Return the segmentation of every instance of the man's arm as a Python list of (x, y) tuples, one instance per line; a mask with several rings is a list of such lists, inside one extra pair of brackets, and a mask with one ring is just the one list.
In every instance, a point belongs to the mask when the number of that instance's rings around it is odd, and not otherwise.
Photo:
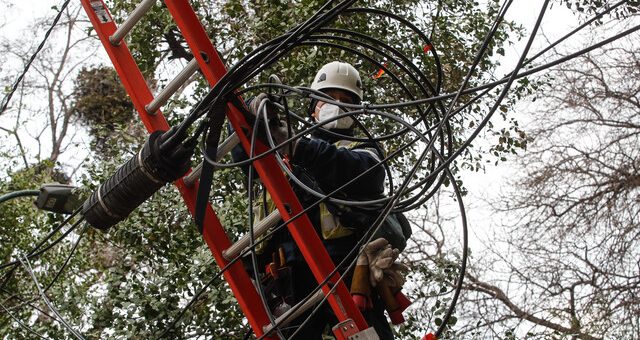
[[(293, 164), (304, 167), (310, 175), (316, 179), (322, 189), (326, 192), (332, 191), (373, 167), (379, 162), (380, 156), (376, 150), (372, 148), (349, 149), (344, 147), (339, 147), (319, 139), (313, 139), (301, 138), (296, 145), (292, 160)], [(384, 191), (385, 172), (382, 165), (378, 165), (352, 184), (341, 191), (351, 198), (363, 199), (376, 197), (382, 195)]]

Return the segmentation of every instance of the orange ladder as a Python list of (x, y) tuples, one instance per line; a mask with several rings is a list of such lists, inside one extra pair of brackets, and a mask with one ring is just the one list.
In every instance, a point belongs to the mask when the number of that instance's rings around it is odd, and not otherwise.
[[(169, 125), (159, 109), (185, 81), (199, 69), (212, 88), (225, 73), (226, 69), (195, 13), (187, 0), (164, 0), (166, 6), (185, 39), (194, 57), (182, 72), (154, 97), (124, 41), (125, 37), (146, 12), (154, 6), (157, 0), (143, 0), (120, 26), (116, 26), (103, 0), (80, 0), (138, 113), (149, 133), (159, 130), (169, 130)], [(355, 305), (348, 290), (336, 271), (322, 287), (322, 294), (315, 294), (307, 303), (301, 303), (301, 310), (308, 309), (326, 295), (332, 309), (340, 322), (333, 330), (338, 339), (346, 339), (358, 333), (360, 339), (370, 338), (372, 331)], [(256, 336), (260, 337), (267, 333), (267, 339), (278, 338), (272, 333), (274, 327), (248, 274), (240, 261), (236, 261), (223, 274)], [(278, 214), (262, 224), (262, 228), (255, 228), (265, 231), (281, 218), (286, 222), (304, 210), (283, 173), (280, 169), (274, 155), (266, 157), (256, 160), (253, 164), (260, 178), (276, 205)], [(307, 216), (304, 214), (288, 223), (288, 228), (318, 282), (324, 281), (331, 273), (335, 267)], [(211, 205), (207, 204), (202, 231), (202, 235), (220, 268), (227, 266), (247, 244), (247, 236), (241, 239), (242, 244), (233, 247)], [(235, 131), (250, 131), (246, 134), (238, 133), (231, 137), (237, 139), (249, 155), (251, 127), (240, 112), (232, 105), (228, 105), (226, 111), (227, 117)], [(174, 182), (192, 216), (194, 215), (198, 186), (198, 171)], [(255, 154), (266, 152), (269, 148), (259, 142), (255, 147)], [(234, 146), (233, 141), (224, 144)]]

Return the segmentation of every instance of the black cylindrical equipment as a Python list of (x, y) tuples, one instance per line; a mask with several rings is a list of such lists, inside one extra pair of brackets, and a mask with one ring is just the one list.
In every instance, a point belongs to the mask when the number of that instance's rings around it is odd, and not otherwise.
[(190, 146), (185, 146), (180, 143), (172, 146), (163, 145), (162, 150), (160, 146), (172, 135), (173, 129), (168, 132), (158, 131), (151, 134), (141, 150), (117, 170), (115, 174), (99, 186), (83, 204), (83, 214), (87, 222), (94, 227), (100, 229), (107, 229), (123, 220), (136, 208), (168, 182), (172, 182), (183, 176), (190, 167), (190, 161), (194, 148)]

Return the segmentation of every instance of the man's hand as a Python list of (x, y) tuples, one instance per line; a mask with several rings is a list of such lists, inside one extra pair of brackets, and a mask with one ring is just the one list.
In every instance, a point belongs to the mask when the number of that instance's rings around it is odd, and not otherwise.
[[(260, 107), (263, 106), (263, 108), (267, 113), (267, 119), (270, 120), (277, 118), (277, 110), (275, 106), (272, 102), (269, 97), (266, 93), (259, 93), (256, 97), (252, 99), (248, 108), (251, 113), (257, 118), (259, 115), (261, 119), (263, 112), (259, 112)], [(265, 101), (264, 106), (263, 105), (262, 101)]]
[[(269, 122), (269, 131), (276, 147), (281, 144), (288, 139), (288, 133), (289, 127), (286, 121), (275, 118)], [(293, 156), (293, 152), (295, 148), (296, 141), (284, 144), (279, 150), (284, 154), (288, 155)]]
[[(277, 115), (277, 110), (275, 106), (271, 101), (266, 93), (261, 93), (249, 103), (249, 111), (251, 112), (255, 119), (260, 120), (264, 119), (264, 113), (265, 109), (268, 122), (269, 131), (274, 143), (274, 146), (278, 146), (288, 139), (288, 125), (285, 120), (280, 120)], [(268, 146), (268, 138), (264, 129), (264, 123), (260, 121), (258, 128), (258, 137)], [(280, 151), (285, 154), (291, 155), (294, 150), (290, 149), (292, 145), (295, 150), (295, 142), (291, 143), (288, 143), (281, 147)]]

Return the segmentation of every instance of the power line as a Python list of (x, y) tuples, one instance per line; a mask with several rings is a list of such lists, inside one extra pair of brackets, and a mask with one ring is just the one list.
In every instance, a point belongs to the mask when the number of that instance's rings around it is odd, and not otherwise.
[(12, 310), (24, 307), (25, 306), (29, 306), (35, 310), (41, 313), (51, 319), (56, 321), (60, 321), (56, 317), (48, 313), (41, 308), (32, 303), (38, 298), (29, 300), (23, 298), (17, 294), (15, 294), (3, 288), (0, 288), (0, 292), (7, 294), (8, 296), (5, 301), (9, 301), (15, 299), (19, 301), (20, 305), (15, 306), (11, 306), (6, 309), (10, 311)]
[[(31, 258), (39, 256), (50, 249), (64, 239), (84, 221), (84, 217), (82, 217), (77, 221), (71, 225), (68, 230), (64, 232), (61, 236), (54, 240), (46, 246), (43, 245), (49, 240), (64, 226), (70, 222), (73, 217), (81, 211), (81, 208), (80, 208), (57, 226), (46, 236), (33, 248), (25, 255), (29, 258)], [(0, 265), (0, 270), (10, 267), (15, 266), (20, 262), (18, 260), (14, 260)]]
[(13, 85), (10, 91), (3, 100), (2, 107), (0, 110), (0, 116), (5, 112), (12, 97), (21, 82), (28, 71), (32, 63), (35, 59), (37, 55), (41, 50), (48, 39), (51, 33), (57, 24), (70, 1), (71, 0), (65, 0), (61, 6), (59, 11), (54, 19), (52, 24), (46, 32), (44, 37), (37, 48), (35, 52), (34, 52), (25, 66), (22, 72)]
[(0, 304), (0, 308), (12, 319), (21, 327), (25, 329), (30, 333), (36, 336), (41, 339), (47, 339), (47, 338), (40, 334), (24, 323), (11, 313), (11, 311), (5, 307), (1, 302)]
[[(68, 324), (61, 317), (57, 311), (53, 307), (45, 294), (60, 277), (62, 273), (75, 253), (78, 246), (88, 227), (87, 224), (80, 232), (77, 239), (62, 265), (58, 270), (54, 277), (44, 289), (41, 289), (39, 284), (32, 270), (28, 259), (39, 247), (34, 248), (31, 252), (22, 256), (18, 258), (18, 261), (23, 264), (28, 273), (31, 275), (41, 296), (45, 303), (56, 316), (52, 316), (18, 296), (17, 294), (11, 297), (21, 301), (26, 305), (28, 305), (44, 314), (68, 328)], [(18, 319), (10, 313), (9, 309), (4, 306), (0, 305), (8, 314), (13, 319), (22, 327), (41, 338), (45, 338), (31, 329), (28, 325), (24, 324)], [(11, 271), (7, 274), (5, 281), (0, 285), (0, 289), (8, 293), (2, 286), (8, 282), (16, 268), (14, 266)], [(78, 224), (77, 223), (69, 229), (71, 230), (75, 229)], [(70, 233), (66, 233), (59, 240), (64, 238)], [(69, 329), (76, 337), (75, 330)], [(51, 247), (49, 246), (43, 251), (45, 251)], [(26, 262), (23, 262), (23, 257)], [(58, 242), (57, 239), (54, 244)], [(43, 241), (39, 244), (42, 245)]]
[[(242, 257), (252, 251), (256, 244), (252, 243), (248, 248), (232, 261), (222, 268), (220, 272), (199, 290), (192, 300), (182, 309), (179, 315), (165, 331), (159, 337), (165, 336), (175, 325), (186, 311), (205, 290), (233, 264)], [(595, 45), (579, 51), (573, 54), (568, 58), (566, 57), (551, 63), (532, 69), (537, 72), (566, 61), (574, 57), (585, 53), (636, 31), (639, 27), (634, 28), (616, 35)], [(509, 80), (515, 74), (519, 77), (523, 76), (515, 72), (511, 72), (508, 76), (503, 79), (477, 88), (466, 89), (461, 93), (468, 93), (485, 88), (490, 89)], [(247, 160), (231, 164), (219, 164), (223, 167), (229, 167), (247, 165), (253, 161), (266, 155), (266, 153), (262, 155), (252, 157)], [(372, 104), (373, 107), (411, 106), (421, 104), (418, 101), (400, 104), (390, 105), (391, 104), (377, 106)], [(290, 220), (276, 227), (264, 237), (267, 238), (274, 233), (287, 225), (298, 216), (296, 215)], [(282, 87), (294, 93), (301, 89), (281, 85), (275, 86), (271, 85), (256, 85), (254, 88), (265, 86)], [(300, 135), (308, 133), (311, 129), (302, 132), (291, 138), (296, 139)], [(448, 116), (459, 113), (461, 109), (457, 109)], [(322, 199), (317, 202), (323, 201), (332, 194), (328, 194)], [(527, 71), (526, 76), (535, 72)], [(280, 146), (272, 146), (272, 150), (276, 149)], [(446, 96), (453, 97), (455, 93)], [(281, 145), (286, 143), (289, 141), (284, 141)], [(449, 163), (451, 159), (445, 162)], [(530, 61), (523, 63), (524, 65)], [(308, 207), (303, 213), (307, 211)], [(486, 94), (485, 91), (482, 95)]]
[(61, 324), (72, 334), (79, 340), (84, 340), (84, 337), (78, 332), (60, 315), (58, 311), (53, 305), (42, 289), (34, 273), (28, 258), (25, 254), (24, 256), (18, 258), (20, 262), (31, 277), (42, 299), (49, 308), (56, 316)]

